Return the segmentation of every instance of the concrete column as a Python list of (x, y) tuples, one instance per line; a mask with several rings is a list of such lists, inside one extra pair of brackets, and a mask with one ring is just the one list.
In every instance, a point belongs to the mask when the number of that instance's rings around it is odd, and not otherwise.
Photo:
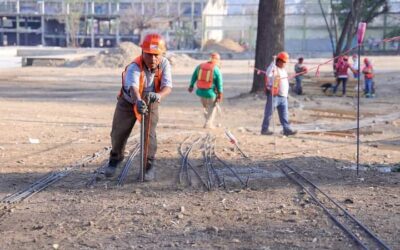
[(305, 33), (307, 33), (306, 28), (307, 30), (306, 26), (307, 22), (307, 16), (305, 12), (303, 15), (303, 19), (302, 34), (303, 32), (302, 37), (302, 51), (304, 52), (306, 49), (306, 42), (305, 42), (307, 38), (307, 34)]
[(117, 16), (116, 21), (116, 45), (118, 46), (120, 43), (120, 30), (119, 32), (120, 26), (120, 6), (118, 1), (116, 4), (116, 12)]
[(91, 1), (91, 14), (94, 15), (95, 15), (95, 5), (94, 1)]
[(194, 26), (194, 22), (193, 24), (194, 20), (194, 6), (195, 8), (194, 0), (192, 0), (191, 3), (191, 21), (192, 29)]
[[(386, 13), (382, 14), (384, 15), (384, 21), (383, 26), (384, 24), (383, 31), (383, 39), (386, 38), (387, 32), (387, 15)], [(387, 45), (387, 44), (385, 41), (383, 44), (383, 50), (386, 51)]]
[(166, 9), (167, 7), (166, 12), (167, 15), (169, 18), (170, 14), (170, 2), (168, 2), (170, 1), (166, 2), (167, 6)]
[(20, 12), (20, 2), (21, 1), (17, 0), (16, 5), (17, 16), (16, 17), (16, 38), (17, 46), (21, 45), (20, 44), (20, 40), (19, 27), (20, 27), (19, 24), (20, 20), (19, 16)]
[(68, 47), (70, 42), (70, 38), (69, 31), (70, 33), (69, 29), (68, 16), (70, 12), (69, 5), (69, 3), (66, 3), (65, 21), (65, 25), (66, 39), (66, 47)]
[(41, 40), (42, 46), (45, 46), (45, 17), (44, 19), (45, 13), (45, 0), (43, 0), (41, 3)]
[(91, 5), (91, 47), (94, 48), (95, 46), (95, 42), (94, 25), (94, 15), (95, 13), (94, 8), (94, 4), (95, 4), (92, 0)]

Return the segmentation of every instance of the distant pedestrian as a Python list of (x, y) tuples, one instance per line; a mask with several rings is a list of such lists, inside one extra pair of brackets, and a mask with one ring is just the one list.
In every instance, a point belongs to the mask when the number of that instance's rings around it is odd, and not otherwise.
[(336, 94), (337, 89), (340, 84), (341, 82), (342, 84), (342, 97), (345, 97), (346, 95), (346, 86), (348, 78), (348, 69), (350, 69), (353, 73), (354, 71), (354, 69), (353, 69), (348, 62), (348, 56), (344, 55), (346, 56), (340, 56), (338, 59), (338, 61), (335, 66), (336, 80), (336, 85), (335, 85), (333, 90), (333, 94)]
[(302, 90), (302, 80), (304, 76), (307, 72), (308, 71), (306, 66), (303, 65), (304, 58), (303, 57), (299, 57), (301, 58), (298, 58), (298, 62), (295, 65), (294, 69), (296, 74), (295, 78), (296, 82), (295, 89), (295, 93), (299, 95), (302, 95), (303, 91)]
[(364, 73), (365, 90), (364, 90), (366, 99), (367, 98), (374, 97), (373, 84), (373, 77), (374, 77), (372, 64), (371, 63), (368, 58), (364, 58), (364, 66), (362, 70), (363, 75)]
[(200, 97), (200, 100), (204, 109), (205, 123), (203, 128), (215, 128), (214, 124), (214, 120), (216, 113), (217, 103), (222, 102), (223, 96), (223, 83), (222, 74), (219, 68), (220, 66), (220, 55), (215, 52), (210, 54), (210, 58), (208, 61), (198, 65), (192, 75), (191, 82), (188, 89), (189, 93), (193, 92), (195, 84), (197, 88), (196, 95)]
[(277, 108), (280, 121), (283, 128), (283, 134), (287, 136), (294, 135), (298, 132), (293, 130), (292, 129), (289, 123), (288, 102), (288, 98), (289, 86), (288, 75), (285, 66), (289, 59), (289, 54), (285, 52), (281, 52), (277, 55), (276, 62), (271, 64), (266, 71), (266, 75), (267, 79), (266, 84), (266, 89), (267, 101), (265, 106), (264, 117), (261, 130), (261, 135), (272, 135), (274, 132), (269, 130), (269, 126), (275, 106)]

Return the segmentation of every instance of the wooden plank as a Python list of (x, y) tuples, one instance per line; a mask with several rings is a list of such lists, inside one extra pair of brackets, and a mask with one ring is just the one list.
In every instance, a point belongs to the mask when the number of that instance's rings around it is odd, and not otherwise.
[(323, 131), (325, 132), (319, 131), (321, 132), (315, 131), (309, 131), (304, 133), (309, 134), (311, 134), (326, 135), (342, 137), (348, 137), (355, 138), (356, 135), (352, 132), (351, 133), (348, 131)]
[(338, 119), (342, 119), (355, 120), (355, 117), (341, 116), (330, 115), (314, 114), (310, 114), (310, 116), (320, 118)]

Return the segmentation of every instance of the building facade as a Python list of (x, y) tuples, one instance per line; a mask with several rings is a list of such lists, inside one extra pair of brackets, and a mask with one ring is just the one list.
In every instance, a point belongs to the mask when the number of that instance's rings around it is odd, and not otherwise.
[(34, 0), (1, 0), (0, 5), (0, 46), (64, 46), (87, 47), (113, 47), (124, 41), (139, 43), (142, 32), (157, 31), (166, 36), (170, 47), (177, 49), (192, 49), (200, 46), (202, 13), (208, 2), (216, 2), (205, 0)]

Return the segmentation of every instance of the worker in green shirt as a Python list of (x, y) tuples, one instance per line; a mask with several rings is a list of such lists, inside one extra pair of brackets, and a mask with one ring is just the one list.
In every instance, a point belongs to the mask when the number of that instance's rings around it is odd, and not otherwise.
[(223, 84), (222, 75), (219, 68), (220, 66), (220, 55), (217, 52), (211, 53), (209, 61), (203, 63), (197, 66), (192, 76), (190, 85), (188, 89), (189, 92), (192, 93), (195, 83), (197, 87), (196, 95), (200, 97), (201, 102), (204, 108), (205, 121), (204, 128), (215, 128), (214, 124), (213, 124), (216, 112), (216, 107), (217, 103), (222, 102), (223, 96)]

